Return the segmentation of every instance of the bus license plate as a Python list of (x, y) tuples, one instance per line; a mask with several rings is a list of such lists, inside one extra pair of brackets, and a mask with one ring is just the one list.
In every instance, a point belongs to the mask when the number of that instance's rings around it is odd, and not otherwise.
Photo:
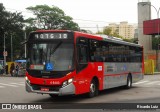
[(41, 87), (41, 91), (49, 91), (49, 88)]

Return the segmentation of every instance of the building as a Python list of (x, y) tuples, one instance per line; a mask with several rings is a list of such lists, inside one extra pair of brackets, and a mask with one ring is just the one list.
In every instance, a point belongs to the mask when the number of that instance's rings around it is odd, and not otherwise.
[(109, 24), (110, 25), (106, 28), (110, 28), (112, 32), (111, 31), (112, 35), (114, 33), (116, 33), (121, 36), (125, 39), (130, 39), (134, 38), (135, 27), (132, 25), (128, 24), (128, 22), (126, 21), (122, 22), (120, 22), (120, 24), (113, 23)]
[[(160, 49), (159, 45), (159, 41), (157, 42), (156, 49), (152, 49), (152, 39), (154, 37), (158, 37), (159, 39), (160, 29), (160, 24), (159, 15), (159, 11), (155, 6), (151, 4), (150, 0), (139, 0), (138, 3), (138, 41), (139, 39), (138, 43), (142, 45), (144, 49), (144, 59), (147, 60), (154, 60), (155, 67), (157, 71), (160, 71), (160, 55), (159, 51)], [(157, 14), (157, 19), (152, 20), (151, 17), (151, 7), (152, 7), (156, 10)], [(156, 44), (154, 43), (153, 43), (154, 46)]]
[(144, 49), (145, 60), (146, 59), (147, 59), (148, 54), (150, 54), (152, 49), (152, 39), (150, 35), (145, 35), (143, 32), (143, 21), (148, 20), (152, 19), (151, 18), (151, 4), (150, 0), (139, 0), (137, 6), (138, 4), (138, 41), (139, 39), (138, 44), (143, 45)]

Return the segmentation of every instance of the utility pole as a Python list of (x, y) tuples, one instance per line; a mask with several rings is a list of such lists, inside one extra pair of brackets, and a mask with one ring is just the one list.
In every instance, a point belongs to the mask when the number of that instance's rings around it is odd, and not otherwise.
[(99, 27), (97, 23), (96, 28), (97, 26), (97, 32), (99, 32)]
[(12, 38), (13, 40), (12, 34), (11, 32), (11, 61), (13, 61), (13, 41)]
[(5, 35), (6, 31), (4, 34), (4, 49), (3, 53), (4, 59), (4, 72), (6, 75), (6, 67), (5, 69), (6, 65), (6, 53), (7, 55), (5, 48), (6, 48), (5, 41)]
[[(27, 58), (26, 47), (26, 43), (25, 46), (25, 60)], [(26, 42), (26, 30), (24, 33), (24, 38)]]

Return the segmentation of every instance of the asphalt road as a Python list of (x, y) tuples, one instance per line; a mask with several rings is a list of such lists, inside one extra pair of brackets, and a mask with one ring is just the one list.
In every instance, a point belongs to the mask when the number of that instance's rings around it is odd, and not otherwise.
[(160, 103), (160, 75), (146, 75), (142, 81), (135, 83), (131, 89), (125, 89), (121, 87), (117, 88), (110, 89), (103, 91), (101, 91), (99, 95), (93, 98), (88, 98), (84, 95), (72, 96), (65, 96), (56, 98), (52, 98), (48, 95), (44, 95), (33, 93), (28, 93), (25, 91), (24, 78), (25, 77), (0, 77), (0, 103), (43, 103), (48, 104), (46, 103), (53, 104), (63, 104), (86, 103), (86, 104), (93, 103)]
[[(92, 98), (88, 98), (84, 95), (74, 96), (65, 96), (57, 98), (50, 98), (50, 96), (48, 95), (44, 95), (33, 93), (28, 93), (25, 91), (25, 87), (24, 83), (25, 83), (24, 77), (0, 77), (0, 103), (40, 103), (44, 102), (51, 103), (93, 103), (108, 103), (127, 102), (143, 102), (144, 99), (144, 104), (146, 101), (151, 102), (155, 102), (160, 103), (160, 75), (148, 75), (144, 77), (144, 79), (139, 82), (135, 83), (131, 89), (124, 89), (120, 87), (118, 88), (110, 89), (103, 91), (101, 91), (99, 95), (96, 97)], [(153, 101), (151, 100), (154, 99)]]

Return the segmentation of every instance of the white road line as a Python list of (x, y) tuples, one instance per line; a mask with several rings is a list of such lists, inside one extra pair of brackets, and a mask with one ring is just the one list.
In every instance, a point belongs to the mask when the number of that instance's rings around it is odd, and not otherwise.
[(22, 82), (17, 82), (19, 83), (23, 83), (24, 85), (25, 82), (26, 81)]
[(140, 84), (145, 83), (150, 81), (141, 81), (133, 84)]
[(13, 85), (17, 85), (26, 86), (23, 84), (19, 83), (8, 83), (12, 85), (13, 84)]
[(4, 86), (0, 86), (0, 88), (6, 88)]
[(13, 85), (8, 84), (0, 83), (0, 85), (9, 86), (13, 87), (17, 87), (19, 86)]
[(160, 81), (154, 81), (152, 82), (146, 83), (146, 85), (150, 85), (158, 83), (160, 84)]

